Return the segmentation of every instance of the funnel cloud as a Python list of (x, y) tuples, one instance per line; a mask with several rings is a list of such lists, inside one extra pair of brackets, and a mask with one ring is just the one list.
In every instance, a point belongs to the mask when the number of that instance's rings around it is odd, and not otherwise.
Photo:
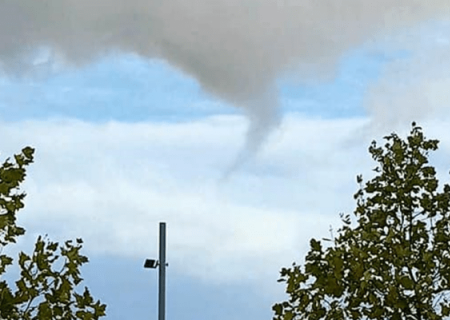
[(340, 1), (332, 0), (99, 0), (2, 0), (0, 4), (0, 68), (4, 73), (13, 75), (33, 67), (29, 60), (42, 48), (50, 49), (55, 57), (66, 64), (76, 67), (85, 65), (107, 54), (116, 53), (132, 53), (148, 59), (163, 59), (182, 72), (194, 77), (205, 91), (241, 109), (250, 119), (246, 152), (251, 153), (256, 151), (266, 139), (268, 132), (280, 123), (280, 115), (275, 80), (287, 73), (294, 73), (302, 80), (332, 79), (335, 71), (337, 62), (345, 51), (383, 36), (433, 19), (447, 20), (450, 16), (450, 0), (379, 0), (373, 1), (351, 0)]

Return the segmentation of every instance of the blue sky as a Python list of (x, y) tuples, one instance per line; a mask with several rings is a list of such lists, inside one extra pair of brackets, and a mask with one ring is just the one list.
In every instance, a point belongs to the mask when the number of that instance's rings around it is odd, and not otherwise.
[[(219, 114), (234, 114), (238, 113), (234, 107), (228, 103), (218, 100), (204, 92), (201, 87), (195, 80), (181, 73), (163, 61), (153, 60), (147, 61), (133, 55), (112, 55), (82, 68), (66, 70), (50, 75), (43, 70), (43, 75), (35, 75), (23, 78), (3, 79), (0, 109), (2, 119), (13, 121), (33, 118), (66, 117), (99, 122), (114, 120), (131, 122), (146, 121), (181, 121)], [(383, 63), (389, 57), (381, 55), (369, 55), (365, 52), (356, 51), (343, 58), (339, 65), (337, 77), (325, 83), (301, 85), (285, 79), (279, 79), (278, 84), (283, 112), (301, 112), (323, 117), (360, 116), (365, 114), (361, 104), (364, 91), (370, 81), (376, 79)], [(16, 106), (12, 111), (11, 105)]]
[[(435, 20), (422, 25), (420, 29), (409, 27), (387, 37), (350, 45), (335, 57), (333, 72), (317, 78), (304, 78), (294, 67), (275, 78), (282, 119), (281, 124), (268, 133), (263, 145), (225, 181), (220, 179), (245, 145), (246, 131), (252, 119), (231, 103), (217, 97), (194, 74), (180, 71), (171, 58), (151, 58), (130, 52), (101, 55), (82, 64), (61, 64), (58, 60), (44, 59), (25, 72), (5, 72), (0, 78), (0, 133), (3, 138), (1, 151), (4, 158), (29, 145), (36, 147), (36, 157), (23, 188), (27, 195), (26, 208), (20, 213), (19, 222), (28, 232), (17, 247), (29, 252), (38, 234), (48, 234), (54, 241), (81, 237), (85, 240), (84, 251), (91, 261), (81, 271), (94, 296), (107, 304), (107, 320), (157, 318), (157, 271), (143, 269), (145, 258), (157, 257), (158, 223), (166, 220), (168, 234), (167, 319), (272, 319), (272, 304), (287, 298), (282, 284), (277, 283), (279, 268), (302, 262), (311, 237), (328, 237), (330, 227), (339, 228), (339, 212), (352, 212), (357, 173), (370, 177), (373, 164), (367, 152), (368, 143), (393, 131), (404, 133), (413, 119), (424, 125), (426, 135), (441, 139), (441, 147), (434, 159), (439, 171), (448, 172), (450, 148), (447, 86), (450, 82), (450, 64), (443, 58), (448, 51), (447, 26)], [(412, 40), (404, 35), (415, 34)]]

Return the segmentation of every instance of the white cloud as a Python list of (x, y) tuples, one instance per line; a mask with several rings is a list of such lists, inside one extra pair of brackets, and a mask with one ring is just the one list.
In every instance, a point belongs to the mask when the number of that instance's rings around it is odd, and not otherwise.
[[(218, 0), (212, 1), (192, 0), (187, 4), (185, 0), (155, 1), (143, 0), (49, 1), (22, 0), (20, 4), (14, 1), (0, 2), (0, 71), (11, 75), (35, 73), (47, 74), (52, 69), (58, 70), (66, 63), (75, 66), (82, 66), (115, 53), (128, 53), (148, 59), (162, 59), (177, 69), (197, 80), (203, 90), (239, 108), (246, 113), (250, 120), (250, 129), (247, 134), (247, 150), (254, 151), (263, 145), (268, 135), (280, 122), (279, 94), (276, 85), (276, 80), (287, 73), (306, 83), (318, 80), (333, 80), (341, 59), (346, 52), (368, 42), (374, 43), (384, 38), (429, 21), (448, 21), (450, 16), (450, 3), (446, 0), (378, 0), (374, 3), (360, 0), (328, 1)], [(401, 34), (402, 45), (421, 42), (414, 34)], [(94, 90), (95, 94), (105, 94)]]
[(369, 87), (365, 100), (365, 104), (373, 120), (379, 127), (388, 128), (395, 125), (447, 116), (450, 109), (450, 96), (448, 89), (450, 82), (450, 65), (448, 57), (450, 39), (449, 37), (450, 25), (449, 21), (424, 25), (414, 28), (405, 30), (401, 34), (386, 41), (386, 45), (392, 50), (397, 49), (409, 50), (407, 54), (392, 61), (385, 65), (380, 80)]
[[(54, 239), (84, 237), (89, 255), (109, 253), (119, 256), (148, 257), (157, 255), (158, 221), (168, 222), (168, 258), (171, 272), (192, 276), (207, 282), (230, 282), (275, 283), (280, 267), (289, 265), (294, 261), (301, 262), (311, 237), (321, 238), (329, 236), (330, 224), (335, 230), (340, 226), (338, 213), (353, 210), (353, 194), (357, 189), (355, 174), (364, 173), (368, 177), (374, 165), (366, 151), (370, 140), (382, 136), (354, 137), (368, 122), (364, 119), (342, 120), (307, 119), (290, 115), (262, 152), (225, 182), (220, 182), (219, 178), (243, 142), (242, 132), (246, 123), (243, 118), (235, 116), (217, 116), (189, 123), (148, 123), (130, 124), (114, 122), (103, 124), (91, 124), (70, 120), (36, 121), (2, 124), (0, 133), (9, 139), (4, 142), (4, 155), (13, 153), (28, 144), (36, 147), (36, 160), (30, 169), (25, 187), (27, 194), (27, 207), (20, 215), (20, 222), (32, 234), (47, 233)], [(446, 137), (445, 123), (433, 122), (427, 126), (431, 128), (429, 136)], [(445, 154), (450, 150), (450, 140), (443, 140), (441, 152)]]

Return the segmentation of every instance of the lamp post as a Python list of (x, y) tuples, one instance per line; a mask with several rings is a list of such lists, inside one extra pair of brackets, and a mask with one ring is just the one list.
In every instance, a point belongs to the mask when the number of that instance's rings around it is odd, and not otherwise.
[(160, 222), (159, 227), (159, 261), (151, 259), (146, 259), (144, 264), (144, 268), (154, 268), (159, 267), (158, 305), (158, 320), (165, 320), (165, 288), (166, 266), (169, 266), (166, 263), (166, 222)]

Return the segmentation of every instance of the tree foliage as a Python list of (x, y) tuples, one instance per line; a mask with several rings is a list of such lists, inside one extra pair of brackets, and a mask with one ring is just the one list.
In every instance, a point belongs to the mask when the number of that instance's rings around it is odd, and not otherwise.
[(295, 264), (290, 268), (282, 268), (280, 282), (286, 282), (287, 301), (275, 304), (273, 308), (276, 320), (319, 319), (409, 319), (413, 320), (442, 319), (450, 315), (450, 302), (448, 295), (450, 288), (450, 186), (446, 184), (439, 189), (435, 168), (428, 164), (429, 152), (438, 149), (438, 140), (426, 140), (420, 127), (413, 123), (410, 133), (405, 140), (394, 133), (385, 137), (386, 143), (380, 148), (374, 140), (369, 148), (372, 157), (378, 164), (375, 177), (363, 185), (362, 177), (358, 176), (357, 181), (360, 185), (359, 191), (354, 195), (357, 205), (353, 215), (341, 215), (343, 225), (328, 245), (314, 239), (310, 240), (310, 249), (305, 259), (304, 267)]
[(99, 301), (95, 302), (86, 286), (81, 294), (75, 292), (75, 288), (82, 280), (79, 269), (82, 264), (88, 262), (88, 258), (80, 254), (82, 239), (76, 239), (75, 243), (70, 240), (61, 245), (56, 242), (51, 242), (45, 237), (39, 236), (35, 244), (33, 252), (29, 255), (21, 251), (16, 261), (20, 270), (20, 277), (15, 283), (15, 288), (11, 288), (6, 281), (1, 277), (14, 262), (13, 258), (3, 253), (3, 248), (16, 242), (17, 237), (25, 233), (25, 229), (16, 225), (16, 213), (24, 207), (25, 193), (19, 191), (20, 184), (24, 181), (26, 174), (26, 167), (33, 162), (34, 149), (26, 146), (21, 153), (14, 156), (14, 163), (8, 158), (0, 168), (0, 309), (0, 319), (15, 320), (41, 320), (62, 319), (66, 320), (75, 319), (95, 320), (105, 315), (106, 306)]

